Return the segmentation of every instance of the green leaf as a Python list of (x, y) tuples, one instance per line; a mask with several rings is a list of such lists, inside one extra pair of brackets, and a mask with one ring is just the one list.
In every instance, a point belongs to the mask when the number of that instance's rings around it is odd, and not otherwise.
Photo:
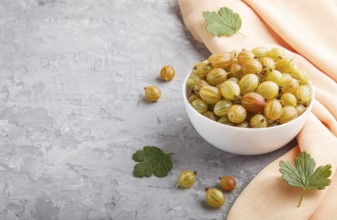
[(331, 165), (324, 165), (326, 166), (321, 166), (317, 168), (313, 174), (311, 175), (310, 180), (307, 187), (308, 189), (312, 189), (315, 190), (315, 189), (319, 190), (323, 189), (331, 183), (331, 180), (327, 178), (330, 177), (332, 172), (331, 169)]
[(295, 159), (295, 168), (291, 163), (283, 161), (279, 162), (280, 169), (279, 169), (282, 174), (282, 178), (291, 186), (299, 188), (302, 188), (300, 203), (297, 205), (300, 206), (303, 196), (305, 190), (322, 190), (332, 182), (327, 178), (331, 176), (331, 165), (320, 166), (315, 170), (316, 163), (313, 158), (309, 154), (305, 152), (301, 152)]
[(240, 29), (242, 24), (241, 19), (239, 14), (235, 13), (230, 9), (226, 7), (222, 7), (218, 12), (211, 12), (207, 11), (203, 12), (203, 16), (206, 20), (207, 24), (206, 28), (208, 32), (216, 36), (222, 36), (224, 35), (229, 36), (233, 35)]
[(142, 162), (144, 159), (146, 155), (145, 151), (141, 150), (139, 150), (133, 154), (132, 159), (137, 162)]
[(144, 145), (143, 150), (139, 150), (133, 154), (132, 159), (137, 162), (140, 162), (134, 166), (133, 176), (138, 177), (149, 177), (153, 175), (153, 174), (158, 177), (163, 177), (167, 176), (169, 172), (172, 168), (173, 167), (171, 158), (170, 154), (167, 154), (160, 149), (160, 148), (153, 146), (145, 146)]

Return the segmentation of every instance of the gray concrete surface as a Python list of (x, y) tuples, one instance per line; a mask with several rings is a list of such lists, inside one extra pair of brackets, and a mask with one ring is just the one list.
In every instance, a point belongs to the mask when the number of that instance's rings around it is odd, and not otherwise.
[[(0, 219), (44, 220), (55, 219), (63, 220), (138, 219), (224, 219), (234, 201), (252, 178), (267, 164), (288, 150), (294, 143), (276, 152), (259, 156), (242, 156), (226, 153), (211, 146), (198, 135), (188, 119), (183, 106), (181, 87), (183, 79), (196, 61), (209, 55), (205, 47), (193, 40), (183, 25), (176, 0), (1, 0), (0, 7)], [(153, 177), (140, 179), (132, 176), (133, 163), (131, 155), (145, 145), (155, 145), (173, 154), (174, 166), (168, 177), (162, 179)], [(236, 191), (226, 194), (226, 205), (219, 209), (209, 209), (204, 202), (204, 187), (216, 185), (218, 176), (229, 174), (237, 178), (238, 187)], [(184, 169), (192, 169), (199, 172), (197, 184), (190, 190), (180, 190), (175, 188), (178, 174)], [(158, 103), (150, 104), (143, 100), (143, 87), (151, 84), (158, 85), (162, 91), (162, 97)], [(158, 80), (159, 69), (166, 64), (173, 65), (178, 73), (172, 82), (164, 83)]]

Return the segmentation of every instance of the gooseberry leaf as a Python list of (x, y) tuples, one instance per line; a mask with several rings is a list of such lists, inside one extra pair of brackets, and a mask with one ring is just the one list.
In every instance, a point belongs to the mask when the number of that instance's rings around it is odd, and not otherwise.
[(224, 35), (229, 36), (234, 35), (241, 28), (242, 22), (239, 14), (234, 12), (230, 9), (226, 7), (222, 7), (218, 12), (211, 12), (207, 11), (203, 12), (203, 16), (206, 20), (207, 24), (206, 28), (208, 32), (214, 35), (219, 37)]
[(169, 172), (172, 168), (173, 166), (170, 154), (167, 154), (159, 148), (154, 146), (145, 146), (144, 145), (143, 150), (139, 150), (134, 153), (132, 157), (134, 161), (138, 162), (134, 167), (133, 175), (136, 177), (149, 177), (153, 175), (153, 174), (157, 177), (163, 177), (167, 176)]
[(299, 188), (302, 188), (300, 200), (298, 204), (298, 208), (300, 206), (305, 190), (322, 190), (331, 183), (331, 180), (327, 178), (330, 177), (332, 172), (330, 164), (323, 166), (319, 166), (316, 170), (315, 168), (316, 164), (313, 158), (309, 154), (304, 151), (299, 154), (295, 159), (295, 167), (289, 162), (284, 161), (280, 161), (279, 165), (280, 169), (279, 170), (282, 174), (282, 178), (291, 186)]

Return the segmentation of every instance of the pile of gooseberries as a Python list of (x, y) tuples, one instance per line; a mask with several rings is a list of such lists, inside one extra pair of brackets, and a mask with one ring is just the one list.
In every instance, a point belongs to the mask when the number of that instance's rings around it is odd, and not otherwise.
[(309, 81), (309, 75), (305, 70), (294, 65), (294, 58), (285, 57), (285, 52), (282, 48), (276, 47), (269, 50), (264, 47), (257, 47), (251, 50), (233, 51), (220, 53), (211, 55), (207, 60), (203, 60), (195, 64), (187, 81), (187, 86), (191, 92), (189, 94), (187, 98), (193, 108), (201, 114), (210, 119), (223, 124), (240, 127), (253, 128), (262, 128), (274, 126), (286, 123), (295, 119), (305, 111), (311, 102), (312, 96), (312, 88)]

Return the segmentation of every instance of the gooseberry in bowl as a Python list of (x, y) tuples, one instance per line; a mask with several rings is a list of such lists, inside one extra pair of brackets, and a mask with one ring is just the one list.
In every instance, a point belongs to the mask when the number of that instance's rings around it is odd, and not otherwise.
[[(309, 74), (295, 65), (295, 60), (285, 56), (281, 48), (273, 48), (267, 53), (261, 53), (253, 58), (249, 50), (245, 50), (239, 61), (229, 52), (212, 55), (212, 62), (202, 61), (203, 65), (210, 67), (200, 75), (196, 67), (202, 65), (198, 62), (186, 77), (183, 83), (183, 93), (184, 105), (188, 116), (193, 126), (203, 139), (215, 147), (230, 153), (245, 155), (257, 155), (272, 152), (286, 145), (300, 132), (309, 116), (314, 103), (315, 93), (313, 86), (308, 78)], [(214, 68), (217, 73), (227, 72), (226, 77), (222, 77), (221, 80), (214, 80)], [(278, 64), (271, 68), (265, 68), (267, 60), (277, 60)], [(237, 73), (239, 69), (250, 70)], [(276, 58), (276, 52), (283, 55)], [(253, 62), (259, 62), (263, 69)], [(206, 117), (212, 113), (212, 118)], [(193, 97), (193, 102), (188, 101)], [(209, 72), (211, 77), (207, 78)], [(252, 48), (252, 52), (257, 51)]]

